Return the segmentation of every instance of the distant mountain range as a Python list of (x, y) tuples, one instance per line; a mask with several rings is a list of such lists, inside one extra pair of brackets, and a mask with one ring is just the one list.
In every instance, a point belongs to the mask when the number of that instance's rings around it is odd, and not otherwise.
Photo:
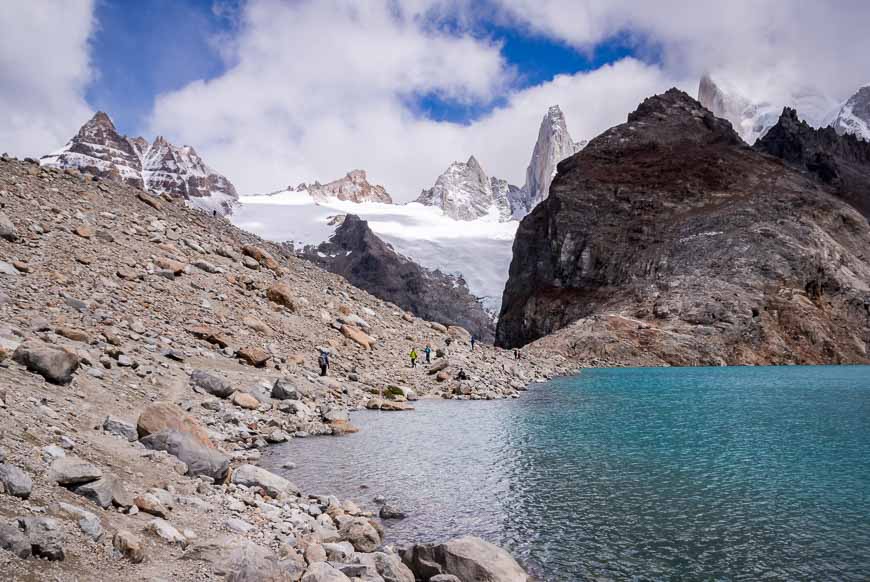
[(729, 121), (743, 140), (751, 145), (779, 121), (781, 111), (785, 106), (794, 109), (802, 120), (816, 128), (831, 126), (839, 135), (850, 134), (870, 142), (870, 85), (863, 86), (843, 103), (817, 90), (806, 88), (794, 91), (781, 102), (765, 101), (754, 101), (723, 81), (707, 74), (699, 80), (698, 101), (715, 115)]
[(101, 178), (122, 181), (157, 195), (165, 194), (183, 199), (193, 206), (209, 211), (216, 211), (226, 215), (239, 197), (235, 188), (227, 178), (206, 165), (192, 146), (175, 146), (159, 135), (150, 145), (143, 137), (130, 138), (119, 133), (109, 116), (103, 112), (97, 112), (61, 150), (42, 157), (39, 162), (46, 166), (75, 169)]

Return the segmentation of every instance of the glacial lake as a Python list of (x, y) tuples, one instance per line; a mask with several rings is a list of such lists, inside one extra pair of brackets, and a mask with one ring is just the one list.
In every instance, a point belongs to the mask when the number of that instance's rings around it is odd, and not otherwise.
[[(518, 401), (421, 401), (411, 413), (360, 411), (351, 416), (362, 432), (350, 436), (300, 439), (270, 449), (262, 463), (292, 480), (306, 491), (353, 499), (364, 508), (377, 509), (372, 499), (379, 494), (410, 512), (408, 519), (386, 522), (386, 544), (439, 540), (470, 533), (506, 547), (532, 573), (544, 581), (615, 580), (870, 580), (870, 366), (818, 367), (690, 368), (586, 370), (579, 375), (535, 386)], [(292, 471), (277, 469), (287, 460), (298, 464)]]

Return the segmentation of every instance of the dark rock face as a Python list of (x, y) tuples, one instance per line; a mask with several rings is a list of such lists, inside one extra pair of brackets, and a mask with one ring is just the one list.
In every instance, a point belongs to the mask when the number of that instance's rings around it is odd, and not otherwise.
[(686, 365), (701, 364), (867, 362), (870, 339), (870, 265), (865, 251), (870, 243), (870, 228), (861, 215), (816, 181), (744, 145), (726, 120), (718, 119), (685, 93), (674, 89), (644, 101), (624, 124), (609, 129), (577, 154), (560, 163), (548, 197), (519, 226), (497, 331), (497, 345), (517, 347), (554, 333), (535, 345), (576, 358), (600, 358), (628, 363)]
[(302, 256), (325, 269), (343, 276), (351, 283), (386, 301), (390, 301), (422, 318), (444, 324), (464, 327), (486, 342), (494, 338), (494, 323), (476, 298), (471, 295), (462, 279), (424, 268), (399, 254), (373, 233), (366, 222), (355, 215), (347, 215), (330, 240), (315, 247), (306, 247)]
[(798, 119), (795, 109), (785, 108), (777, 124), (753, 146), (759, 151), (780, 158), (788, 164), (801, 170), (807, 171), (834, 188), (838, 195), (870, 219), (870, 143), (850, 134), (840, 134), (831, 127), (816, 129)]

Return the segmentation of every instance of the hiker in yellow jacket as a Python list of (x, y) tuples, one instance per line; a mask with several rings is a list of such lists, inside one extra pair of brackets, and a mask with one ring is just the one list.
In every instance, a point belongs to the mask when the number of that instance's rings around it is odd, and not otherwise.
[(415, 348), (412, 348), (410, 355), (411, 364), (412, 368), (415, 368), (418, 357), (418, 355)]

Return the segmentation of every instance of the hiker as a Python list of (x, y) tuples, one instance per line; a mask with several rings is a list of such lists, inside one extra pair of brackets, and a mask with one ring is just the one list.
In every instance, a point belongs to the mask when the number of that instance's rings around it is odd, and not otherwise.
[(217, 215), (217, 211), (215, 210), (213, 210), (213, 217), (215, 217), (216, 219)]
[(431, 348), (428, 343), (424, 349), (424, 353), (426, 358), (426, 363), (429, 364), (431, 363), (431, 352), (432, 352)]
[(477, 340), (475, 336), (473, 335), (472, 334), (470, 342), (471, 344), (471, 350), (473, 351)]
[(415, 348), (412, 348), (411, 352), (410, 353), (411, 364), (412, 368), (415, 368), (418, 355)]
[(515, 349), (514, 352), (515, 360), (519, 360), (520, 358), (520, 353), (518, 349)]
[(468, 378), (467, 374), (465, 373), (464, 369), (460, 369), (460, 370), (457, 375), (457, 379), (460, 380), (467, 380)]
[(321, 350), (320, 355), (318, 361), (321, 371), (320, 376), (327, 376), (328, 372), (329, 364), (329, 352), (325, 350)]

